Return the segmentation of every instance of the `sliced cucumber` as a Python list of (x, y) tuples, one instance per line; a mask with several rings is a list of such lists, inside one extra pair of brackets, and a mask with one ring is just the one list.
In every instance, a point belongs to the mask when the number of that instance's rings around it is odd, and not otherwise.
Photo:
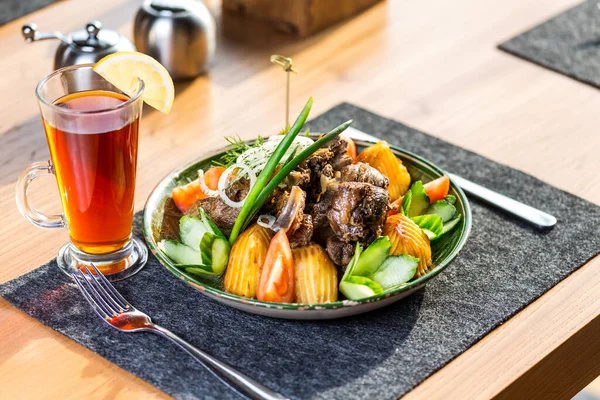
[(443, 235), (451, 231), (458, 223), (461, 219), (461, 215), (459, 214), (457, 217), (450, 221), (444, 224), (443, 228), (439, 236), (438, 237)]
[(429, 206), (424, 214), (432, 214), (437, 215), (441, 217), (444, 223), (449, 221), (454, 218), (457, 211), (454, 205), (449, 202), (445, 200), (438, 200)]
[(408, 215), (412, 199), (412, 193), (410, 190), (405, 193), (401, 206), (402, 213), (405, 215)]
[(222, 274), (227, 266), (230, 252), (230, 247), (227, 239), (218, 236), (209, 232), (204, 235), (200, 245), (200, 252), (203, 263), (211, 266), (212, 270), (215, 274)]
[(339, 284), (339, 290), (350, 300), (358, 300), (380, 294), (383, 292), (382, 286), (369, 278), (357, 276), (349, 276)]
[(212, 269), (214, 273), (218, 274), (222, 274), (225, 270), (227, 266), (230, 252), (230, 247), (229, 242), (224, 238), (218, 237), (213, 241), (212, 248)]
[(159, 247), (164, 251), (167, 256), (177, 264), (182, 265), (187, 265), (192, 266), (203, 265), (203, 264), (200, 252), (189, 247), (176, 241), (172, 240), (164, 240), (159, 243)]
[(430, 240), (437, 238), (441, 234), (443, 227), (443, 222), (441, 217), (437, 215), (423, 215), (411, 218), (427, 235)]
[[(217, 226), (209, 219), (203, 209), (198, 208), (200, 218), (188, 216), (183, 216), (180, 220), (180, 237), (184, 245), (189, 248), (189, 252), (185, 249), (179, 249), (177, 253), (185, 253), (189, 259), (197, 262), (189, 263), (180, 261), (168, 254), (173, 260), (179, 264), (196, 265), (201, 265), (205, 266), (209, 273), (222, 274), (227, 266), (230, 248), (226, 238), (219, 230)], [(192, 256), (192, 252), (196, 252), (196, 256)]]
[(205, 211), (200, 207), (198, 209), (200, 218), (204, 224), (206, 229), (214, 234), (219, 237), (226, 239), (226, 238), (221, 232), (214, 222), (209, 218), (208, 217)]
[(444, 200), (453, 205), (454, 205), (456, 201), (456, 197), (452, 195), (446, 195), (444, 199)]
[(430, 202), (426, 192), (423, 185), (421, 181), (415, 181), (409, 190), (410, 194), (409, 205), (408, 203), (406, 208), (403, 200), (403, 209), (405, 210), (405, 214), (410, 217), (422, 215), (429, 206)]
[(357, 263), (354, 267), (352, 273), (355, 276), (371, 277), (388, 256), (392, 246), (390, 239), (386, 236), (380, 236), (363, 251), (359, 258)]
[(198, 251), (200, 247), (200, 244), (204, 236), (208, 231), (207, 227), (200, 219), (190, 216), (183, 216), (180, 220), (180, 238), (183, 243), (192, 249), (196, 249)]
[(386, 290), (400, 285), (405, 283), (412, 279), (416, 273), (417, 267), (419, 262), (418, 258), (408, 255), (402, 255), (398, 256), (390, 256), (385, 260), (377, 272), (373, 275), (372, 279), (379, 284)]
[(206, 233), (210, 233), (218, 237), (225, 239), (225, 237), (214, 223), (207, 215), (205, 211), (200, 206), (198, 210), (200, 218), (189, 216), (183, 216), (180, 220), (180, 237), (182, 242), (193, 249), (198, 249), (203, 238)]
[(352, 258), (346, 267), (346, 269), (342, 279), (343, 280), (352, 275), (355, 268), (358, 263), (360, 257), (363, 250), (362, 251), (362, 247), (358, 242), (356, 245), (354, 254)]
[(212, 265), (212, 246), (216, 236), (208, 231), (203, 237), (200, 243), (199, 250), (201, 254), (202, 260), (205, 265)]

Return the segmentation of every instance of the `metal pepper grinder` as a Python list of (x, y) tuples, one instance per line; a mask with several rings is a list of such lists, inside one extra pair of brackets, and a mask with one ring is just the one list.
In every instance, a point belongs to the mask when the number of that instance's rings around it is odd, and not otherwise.
[(156, 59), (168, 70), (173, 79), (177, 80), (194, 78), (200, 74), (206, 72), (215, 52), (216, 42), (216, 23), (205, 4), (198, 0), (146, 0), (139, 9), (134, 22), (134, 42), (138, 50)]
[(61, 41), (56, 51), (54, 61), (54, 69), (77, 64), (94, 63), (98, 61), (106, 55), (119, 51), (135, 51), (133, 44), (128, 40), (117, 32), (109, 29), (103, 29), (102, 24), (98, 21), (91, 21), (86, 25), (85, 29), (79, 30), (66, 35), (59, 32), (41, 33), (37, 31), (37, 25), (33, 23), (22, 26), (22, 33), (25, 39), (29, 43), (42, 40), (57, 39)]

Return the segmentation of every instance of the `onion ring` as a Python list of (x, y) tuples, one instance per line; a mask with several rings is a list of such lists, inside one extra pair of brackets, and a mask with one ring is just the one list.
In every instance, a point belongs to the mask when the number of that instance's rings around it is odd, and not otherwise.
[[(223, 173), (220, 178), (218, 184), (218, 191), (219, 195), (224, 202), (229, 206), (233, 208), (241, 208), (245, 202), (245, 198), (241, 200), (236, 202), (230, 199), (225, 192), (230, 183), (229, 178), (230, 176), (235, 170), (240, 169), (246, 174), (250, 181), (250, 190), (256, 182), (256, 176), (252, 170), (248, 166), (241, 164), (236, 163), (227, 168)], [(237, 178), (242, 177), (239, 174)]]
[[(269, 229), (272, 229), (273, 224), (275, 223), (276, 219), (273, 215), (265, 214), (259, 216), (257, 220), (257, 224), (262, 227)], [(261, 220), (267, 220), (267, 222), (266, 223)]]

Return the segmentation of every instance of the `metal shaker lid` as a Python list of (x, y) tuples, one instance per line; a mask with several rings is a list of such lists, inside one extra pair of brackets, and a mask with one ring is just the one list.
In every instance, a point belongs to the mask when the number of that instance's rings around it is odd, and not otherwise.
[(108, 49), (117, 45), (122, 38), (118, 32), (108, 29), (103, 29), (102, 24), (98, 21), (91, 21), (86, 25), (85, 29), (76, 31), (70, 34), (70, 45), (81, 51), (88, 52), (99, 52)]

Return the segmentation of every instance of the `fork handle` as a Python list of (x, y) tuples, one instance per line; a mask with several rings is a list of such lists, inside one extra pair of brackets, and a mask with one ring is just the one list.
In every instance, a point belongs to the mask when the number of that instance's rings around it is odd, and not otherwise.
[(223, 362), (218, 360), (205, 352), (197, 348), (179, 337), (167, 329), (153, 323), (152, 325), (147, 327), (148, 331), (153, 332), (169, 339), (193, 357), (208, 370), (228, 386), (242, 395), (254, 400), (288, 400), (288, 398), (268, 388)]

